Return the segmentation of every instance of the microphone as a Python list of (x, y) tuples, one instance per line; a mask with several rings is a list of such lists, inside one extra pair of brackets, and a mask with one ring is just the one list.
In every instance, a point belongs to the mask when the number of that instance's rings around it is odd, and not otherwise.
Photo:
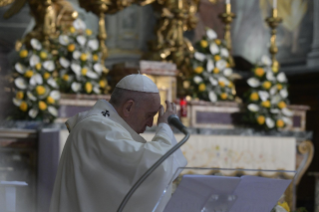
[(179, 118), (176, 114), (172, 114), (174, 115), (170, 115), (168, 118), (168, 122), (170, 126), (171, 125), (173, 126), (184, 134), (186, 135), (187, 133), (186, 127), (182, 124)]

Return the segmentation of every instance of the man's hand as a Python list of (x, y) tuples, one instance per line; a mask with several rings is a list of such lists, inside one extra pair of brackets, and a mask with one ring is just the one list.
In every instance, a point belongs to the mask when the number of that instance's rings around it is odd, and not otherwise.
[(167, 101), (165, 101), (166, 105), (166, 110), (164, 113), (164, 108), (162, 105), (160, 111), (159, 110), (158, 124), (163, 123), (167, 123), (168, 125), (168, 117), (171, 115), (176, 114), (176, 105), (174, 103)]

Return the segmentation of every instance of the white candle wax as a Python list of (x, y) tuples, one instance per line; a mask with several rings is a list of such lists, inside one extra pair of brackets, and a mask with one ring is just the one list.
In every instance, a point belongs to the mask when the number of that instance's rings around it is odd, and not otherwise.
[(277, 7), (277, 0), (273, 0), (273, 9), (276, 9)]
[(226, 0), (226, 4), (230, 4), (230, 0)]

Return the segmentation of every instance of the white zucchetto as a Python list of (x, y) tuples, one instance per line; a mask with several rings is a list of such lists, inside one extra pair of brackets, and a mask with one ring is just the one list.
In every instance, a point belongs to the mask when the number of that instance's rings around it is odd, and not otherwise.
[(127, 76), (126, 76), (119, 81), (115, 87), (128, 90), (133, 91), (148, 93), (159, 93), (159, 91), (156, 85), (151, 79), (146, 76), (139, 74), (132, 74)]

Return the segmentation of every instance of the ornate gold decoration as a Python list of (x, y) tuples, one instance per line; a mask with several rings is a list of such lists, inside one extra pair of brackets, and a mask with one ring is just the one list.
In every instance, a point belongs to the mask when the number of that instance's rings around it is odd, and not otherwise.
[(311, 141), (302, 141), (298, 146), (298, 150), (304, 157), (304, 158), (299, 166), (297, 170), (297, 173), (295, 177), (295, 184), (298, 185), (302, 177), (306, 171), (312, 161), (314, 154), (314, 147)]
[(271, 55), (272, 63), (272, 69), (275, 70), (279, 70), (279, 63), (276, 59), (276, 55), (278, 51), (278, 47), (276, 45), (276, 34), (277, 30), (276, 29), (279, 24), (280, 23), (282, 22), (282, 18), (278, 17), (278, 10), (275, 8), (273, 8), (271, 17), (268, 17), (266, 20), (267, 23), (271, 29), (271, 34), (269, 51)]
[(231, 5), (232, 4), (228, 3), (226, 5), (226, 11), (223, 13), (219, 15), (219, 17), (225, 25), (224, 29), (225, 29), (224, 39), (226, 43), (226, 48), (228, 49), (229, 53), (229, 62), (231, 67), (234, 67), (235, 65), (233, 58), (231, 54), (232, 47), (231, 34), (231, 24), (233, 20), (236, 16), (235, 14), (231, 12)]

